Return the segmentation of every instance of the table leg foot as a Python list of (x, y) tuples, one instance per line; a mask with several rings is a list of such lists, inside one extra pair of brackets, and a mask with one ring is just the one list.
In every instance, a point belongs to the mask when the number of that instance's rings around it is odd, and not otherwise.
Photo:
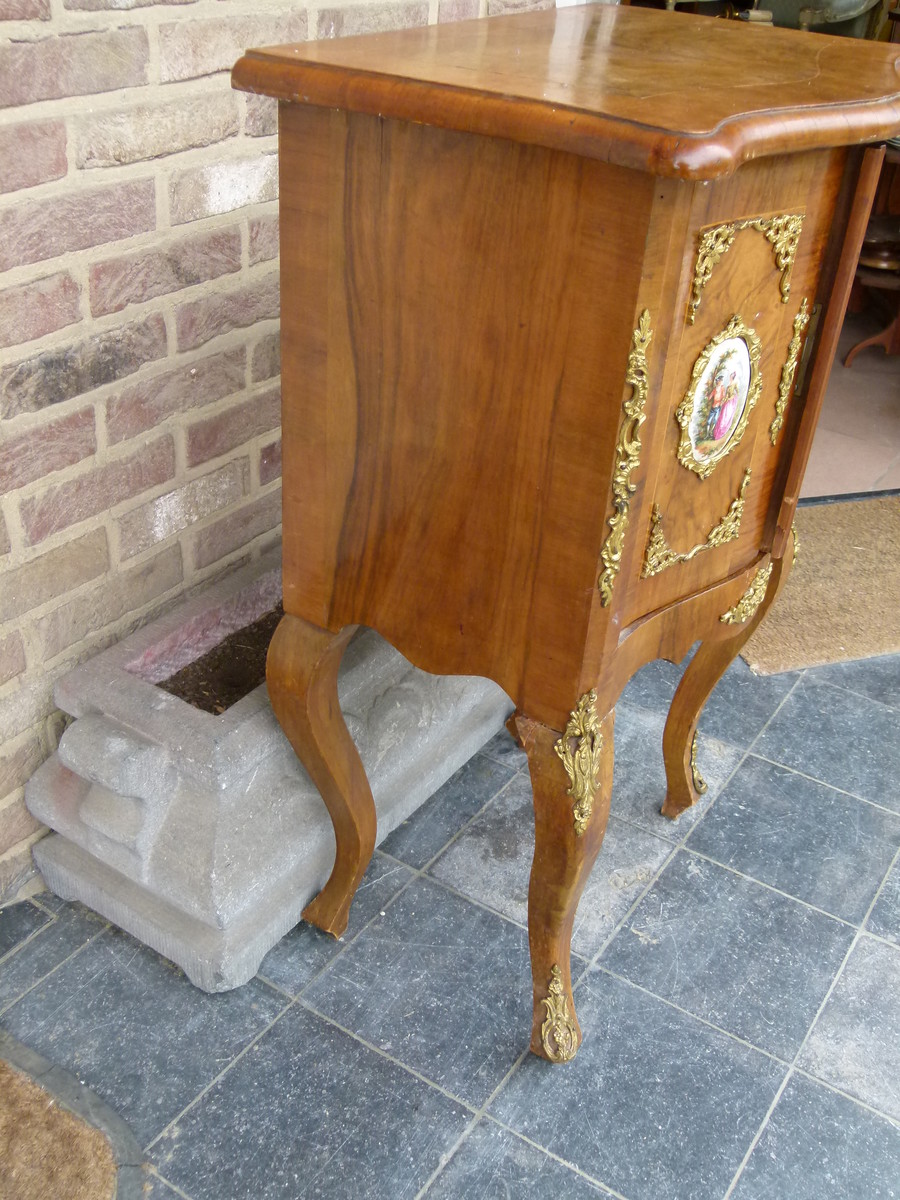
[(729, 636), (712, 638), (702, 641), (683, 676), (672, 700), (663, 736), (663, 752), (667, 781), (667, 794), (661, 810), (662, 814), (673, 819), (696, 802), (707, 789), (696, 760), (697, 727), (701, 713), (717, 683), (761, 622), (788, 577), (792, 558), (773, 560), (772, 571), (764, 597), (751, 617), (745, 622), (735, 626), (723, 625), (722, 630), (736, 630)]
[(336, 851), (332, 873), (324, 888), (303, 910), (304, 919), (339, 938), (346, 928), (352, 899), (372, 856), (376, 833), (376, 814), (372, 794), (358, 753), (348, 731), (338, 702), (337, 677), (342, 654), (356, 627), (347, 626), (336, 635), (289, 614), (280, 621), (268, 651), (266, 677), (270, 700), (278, 721), (323, 798), (334, 827)]
[(517, 714), (517, 731), (527, 754), (534, 795), (535, 825), (535, 849), (529, 889), (528, 922), (533, 984), (532, 1052), (553, 1062), (572, 1060), (582, 1039), (572, 995), (570, 968), (570, 943), (577, 906), (604, 837), (608, 817), (613, 768), (613, 711), (600, 721), (592, 710), (591, 693), (580, 702), (564, 734)]

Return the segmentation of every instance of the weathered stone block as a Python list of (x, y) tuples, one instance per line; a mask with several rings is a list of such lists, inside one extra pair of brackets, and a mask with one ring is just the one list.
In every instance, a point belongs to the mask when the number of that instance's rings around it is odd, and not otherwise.
[(0, 347), (20, 344), (43, 336), (80, 320), (80, 288), (69, 272), (60, 272), (40, 280), (7, 288), (0, 292)]
[(261, 338), (253, 347), (251, 359), (251, 381), (257, 382), (277, 376), (280, 372), (280, 335), (277, 331)]
[(17, 795), (4, 802), (0, 802), (0, 855), (4, 854), (12, 848), (25, 841), (41, 829), (41, 825), (28, 811), (25, 805), (23, 795)]
[(251, 266), (263, 261), (274, 259), (279, 256), (279, 222), (277, 214), (253, 219), (249, 223), (249, 262)]
[(331, 38), (413, 27), (427, 24), (429, 5), (422, 0), (391, 2), (384, 3), (359, 3), (319, 10), (317, 21), (317, 38)]
[(282, 445), (280, 440), (260, 449), (259, 466), (260, 485), (264, 486), (280, 477), (282, 472)]
[(20, 632), (16, 630), (0, 637), (0, 687), (24, 672), (26, 665), (26, 660), (24, 646)]
[(57, 36), (34, 41), (11, 42), (0, 48), (0, 107), (29, 104), (41, 100), (97, 93), (138, 86), (146, 82), (149, 57), (149, 45), (146, 29), (135, 26), (129, 28)]
[(159, 31), (160, 53), (160, 76), (162, 82), (194, 78), (230, 69), (247, 47), (278, 44), (306, 40), (307, 25), (305, 12), (243, 16), (219, 16), (210, 19), (174, 22), (161, 25)]
[(248, 327), (261, 320), (278, 318), (280, 312), (279, 279), (277, 273), (272, 273), (250, 284), (196, 299), (180, 306), (176, 313), (177, 348), (181, 351), (196, 348), (211, 339), (237, 328)]
[(277, 196), (277, 157), (273, 154), (243, 159), (233, 159), (181, 171), (174, 175), (169, 186), (170, 217), (173, 224), (181, 224), (231, 212), (246, 206), (274, 200)]
[(281, 521), (281, 490), (275, 490), (245, 504), (238, 509), (190, 536), (194, 562), (197, 569), (203, 569), (244, 547), (261, 534), (277, 529)]
[(80, 117), (73, 124), (76, 166), (89, 169), (153, 159), (188, 149), (206, 146), (234, 137), (239, 132), (239, 108), (237, 96), (230, 92), (211, 95), (189, 95), (173, 102), (122, 109), (113, 112)]
[[(58, 755), (42, 766), (28, 785), (27, 802), (32, 814), (59, 832), (35, 847), (35, 856), (48, 885), (64, 897), (80, 899), (178, 963), (198, 986), (212, 992), (237, 986), (253, 976), (267, 950), (298, 921), (303, 907), (330, 873), (334, 836), (323, 804), (275, 720), (263, 685), (217, 717), (199, 711), (152, 685), (273, 606), (281, 594), (277, 555), (239, 572), (65, 676), (57, 686), (57, 701), (76, 719), (63, 736)], [(375, 633), (358, 636), (345, 653), (339, 684), (341, 706), (372, 783), (378, 817), (379, 842), (499, 729), (511, 706), (502, 692), (488, 680), (429, 676), (414, 669)]]

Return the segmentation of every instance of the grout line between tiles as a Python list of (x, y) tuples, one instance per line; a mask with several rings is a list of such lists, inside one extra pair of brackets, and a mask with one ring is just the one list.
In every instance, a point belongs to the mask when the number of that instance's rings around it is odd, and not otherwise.
[(892, 816), (900, 818), (900, 812), (849, 790), (840, 787), (798, 769), (788, 764), (783, 763), (754, 752), (753, 757), (769, 765), (799, 776), (822, 787), (851, 798)]
[[(869, 919), (889, 873), (893, 867), (889, 867), (859, 926), (819, 1006), (794, 1056), (784, 1081), (772, 1103), (733, 1178), (723, 1200), (729, 1200), (751, 1155), (761, 1139), (772, 1114), (791, 1077), (798, 1068), (799, 1061), (814, 1029), (821, 1015), (833, 994), (851, 956), (865, 933), (865, 926)], [(817, 1082), (823, 1082), (809, 1072), (803, 1072), (805, 1076)], [(900, 848), (895, 854), (892, 866), (900, 857)], [(855, 1101), (856, 1097), (849, 1097)]]
[[(66, 964), (78, 955), (85, 949), (109, 930), (111, 926), (107, 923), (99, 930), (73, 951), (13, 999), (0, 1004), (0, 1016), (4, 1015), (13, 1007), (27, 996), (33, 990), (46, 981)], [(27, 939), (20, 945), (25, 946), (31, 939)], [(51, 927), (47, 926), (42, 930), (45, 931)]]
[(151, 1179), (154, 1176), (161, 1180), (175, 1195), (183, 1200), (193, 1200), (188, 1194), (176, 1186), (169, 1178), (164, 1175), (152, 1164), (148, 1164)]

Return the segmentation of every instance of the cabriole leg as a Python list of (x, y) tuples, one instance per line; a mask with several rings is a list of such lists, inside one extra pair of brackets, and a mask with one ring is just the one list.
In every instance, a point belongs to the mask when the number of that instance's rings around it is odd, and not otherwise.
[(338, 700), (337, 679), (342, 653), (357, 627), (349, 626), (334, 635), (290, 614), (282, 617), (268, 650), (266, 677), (269, 696), (278, 721), (323, 798), (333, 824), (336, 843), (335, 865), (325, 887), (303, 910), (304, 919), (339, 938), (347, 927), (350, 903), (372, 856), (376, 833), (376, 814), (372, 794), (359, 755), (346, 727)]
[(517, 714), (516, 726), (528, 758), (534, 798), (535, 824), (535, 848), (529, 888), (528, 924), (533, 984), (533, 1017), (531, 1051), (553, 1062), (568, 1062), (575, 1054), (582, 1039), (572, 996), (570, 969), (570, 942), (578, 903), (603, 841), (608, 818), (613, 766), (613, 710), (601, 722), (593, 710), (594, 693), (589, 693), (579, 703), (564, 734)]
[(732, 619), (732, 623), (721, 623), (716, 632), (726, 634), (702, 641), (683, 676), (672, 700), (663, 736), (663, 752), (667, 781), (667, 794), (661, 812), (673, 819), (693, 804), (707, 788), (697, 765), (695, 739), (700, 715), (714, 688), (734, 659), (762, 621), (789, 576), (793, 555), (773, 561), (763, 597), (744, 621)]

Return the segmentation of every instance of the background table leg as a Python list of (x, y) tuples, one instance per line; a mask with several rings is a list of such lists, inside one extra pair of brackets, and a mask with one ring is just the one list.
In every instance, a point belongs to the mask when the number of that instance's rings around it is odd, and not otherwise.
[(720, 635), (702, 641), (683, 676), (672, 700), (663, 736), (663, 751), (667, 781), (667, 793), (661, 812), (673, 819), (693, 804), (706, 789), (696, 763), (694, 741), (700, 715), (714, 688), (739, 652), (762, 621), (787, 579), (793, 560), (793, 555), (773, 561), (772, 572), (765, 595), (756, 612), (744, 623), (736, 625), (721, 625), (715, 632)]
[(350, 903), (371, 858), (376, 837), (376, 813), (371, 790), (358, 753), (345, 724), (338, 700), (337, 677), (342, 654), (357, 627), (349, 626), (334, 635), (290, 614), (283, 616), (268, 650), (266, 678), (272, 707), (288, 739), (323, 797), (334, 827), (336, 850), (334, 868), (324, 888), (303, 910), (304, 919), (339, 938), (347, 926)]
[[(581, 734), (573, 733), (571, 723), (564, 734), (517, 714), (517, 730), (527, 754), (534, 795), (535, 825), (535, 849), (529, 889), (528, 923), (533, 981), (533, 1019), (531, 1051), (556, 1063), (572, 1059), (582, 1039), (572, 997), (570, 967), (570, 941), (578, 903), (602, 843), (608, 819), (613, 769), (613, 732), (614, 714), (612, 710), (602, 721), (594, 719), (592, 730)], [(575, 764), (576, 780), (572, 780), (562, 759), (566, 750)], [(579, 780), (585, 784), (578, 796)]]

